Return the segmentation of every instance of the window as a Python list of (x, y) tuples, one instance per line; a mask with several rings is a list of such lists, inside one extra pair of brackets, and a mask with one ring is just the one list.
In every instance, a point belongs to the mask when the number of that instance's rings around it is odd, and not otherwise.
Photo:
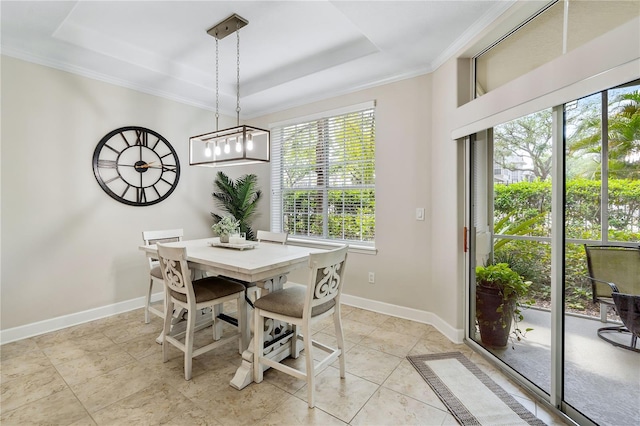
[(375, 237), (375, 134), (374, 103), (370, 102), (338, 111), (334, 111), (314, 117), (272, 126), (272, 230), (279, 232), (288, 232), (291, 237), (327, 240), (372, 245)]

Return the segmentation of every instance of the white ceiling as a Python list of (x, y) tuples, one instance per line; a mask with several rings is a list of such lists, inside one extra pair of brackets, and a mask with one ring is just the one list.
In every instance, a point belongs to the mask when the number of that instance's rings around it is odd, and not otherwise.
[[(240, 31), (241, 118), (245, 119), (356, 90), (431, 72), (512, 5), (514, 1), (457, 1), (142, 1), (1, 1), (1, 45), (3, 54), (38, 63), (205, 108), (215, 109), (215, 39), (207, 34), (207, 30), (235, 12), (250, 23)], [(235, 116), (236, 100), (236, 36), (230, 35), (220, 41), (220, 113)]]

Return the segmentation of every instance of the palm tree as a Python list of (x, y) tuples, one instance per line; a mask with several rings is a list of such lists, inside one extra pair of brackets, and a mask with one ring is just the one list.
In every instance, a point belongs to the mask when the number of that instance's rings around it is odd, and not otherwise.
[[(231, 179), (223, 172), (219, 171), (214, 182), (214, 186), (217, 191), (212, 193), (217, 206), (221, 209), (227, 212), (240, 222), (240, 232), (246, 233), (246, 237), (249, 241), (254, 239), (254, 233), (251, 227), (251, 220), (257, 210), (257, 205), (262, 196), (262, 191), (257, 188), (257, 176), (253, 174), (249, 174), (242, 176), (236, 180)], [(211, 214), (216, 223), (222, 219), (222, 216), (212, 212)]]

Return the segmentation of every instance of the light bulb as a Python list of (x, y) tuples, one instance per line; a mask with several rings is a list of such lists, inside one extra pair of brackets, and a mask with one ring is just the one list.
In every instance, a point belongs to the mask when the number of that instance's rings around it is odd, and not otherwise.
[(224, 153), (227, 154), (230, 152), (229, 140), (227, 138), (224, 149)]
[(253, 148), (253, 141), (252, 134), (248, 134), (247, 137), (246, 146), (247, 150), (252, 150)]
[(241, 153), (242, 149), (241, 139), (239, 136), (236, 140), (236, 142), (235, 149), (237, 153)]
[(216, 141), (214, 152), (216, 156), (219, 156), (221, 154), (221, 150), (220, 147), (219, 147), (217, 142)]
[(207, 141), (206, 146), (204, 153), (206, 157), (211, 157), (212, 153), (212, 152), (209, 141), (208, 143)]

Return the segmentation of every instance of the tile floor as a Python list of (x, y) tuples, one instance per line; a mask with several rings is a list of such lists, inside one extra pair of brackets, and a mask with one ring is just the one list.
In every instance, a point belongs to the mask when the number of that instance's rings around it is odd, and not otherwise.
[[(455, 425), (456, 421), (406, 359), (406, 355), (456, 351), (462, 352), (547, 424), (564, 424), (561, 419), (534, 402), (527, 394), (466, 346), (453, 344), (431, 326), (344, 305), (343, 316), (346, 344), (346, 379), (341, 381), (337, 367), (329, 366), (318, 375), (316, 391), (316, 409), (307, 409), (305, 382), (272, 370), (265, 372), (265, 381), (237, 391), (228, 384), (241, 361), (234, 343), (195, 358), (193, 365), (193, 380), (184, 381), (182, 353), (172, 348), (170, 362), (162, 363), (161, 346), (154, 342), (161, 329), (161, 319), (154, 316), (150, 324), (144, 324), (142, 309), (4, 345), (0, 349), (1, 356), (0, 369), (1, 379), (0, 422), (3, 426), (33, 424), (62, 425), (137, 425), (156, 424), (181, 425), (385, 425)], [(329, 344), (336, 343), (330, 318), (314, 326), (314, 338)], [(303, 357), (285, 362), (303, 362)]]

